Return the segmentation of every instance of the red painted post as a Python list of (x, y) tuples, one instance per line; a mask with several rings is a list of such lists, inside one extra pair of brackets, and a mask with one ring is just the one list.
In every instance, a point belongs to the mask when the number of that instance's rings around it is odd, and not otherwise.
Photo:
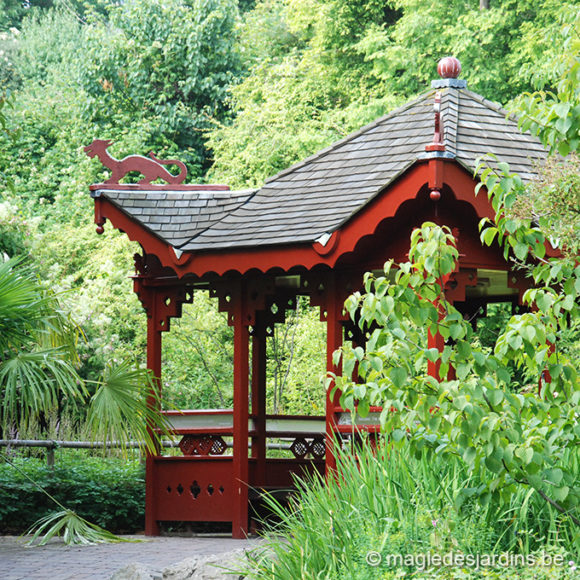
[[(147, 322), (147, 366), (152, 372), (155, 378), (155, 382), (159, 392), (161, 385), (161, 369), (162, 335), (158, 323), (157, 294), (151, 289), (152, 298), (150, 308), (150, 315)], [(156, 516), (154, 497), (155, 486), (156, 482), (155, 473), (155, 465), (154, 456), (148, 452), (146, 459), (146, 494), (145, 501), (146, 505), (145, 514), (145, 534), (148, 536), (158, 536), (160, 531)], [(148, 405), (152, 406), (158, 404), (157, 399), (151, 395), (148, 400)]]
[[(437, 348), (441, 353), (443, 350), (445, 345), (445, 341), (441, 334), (437, 332), (434, 336), (429, 330), (428, 333), (428, 348)], [(442, 361), (438, 360), (434, 362), (428, 360), (428, 374), (440, 381), (439, 370)]]
[[(343, 329), (340, 319), (343, 304), (339, 297), (339, 292), (336, 286), (336, 281), (333, 273), (328, 280), (327, 296), (326, 300), (327, 322), (327, 349), (326, 364), (327, 372), (340, 373), (340, 366), (336, 367), (333, 362), (333, 354), (335, 350), (342, 346), (343, 340)], [(325, 468), (327, 476), (336, 469), (336, 458), (334, 448), (335, 444), (336, 432), (334, 428), (336, 409), (339, 405), (340, 396), (338, 392), (332, 398), (330, 394), (335, 383), (331, 383), (328, 389), (326, 399), (326, 455)]]
[(256, 318), (252, 340), (252, 413), (254, 417), (254, 428), (256, 433), (252, 440), (252, 456), (257, 461), (256, 480), (251, 483), (257, 486), (264, 486), (266, 478), (266, 357), (266, 337), (265, 326), (262, 312), (256, 312)]
[(239, 283), (235, 297), (234, 317), (234, 380), (233, 425), (233, 468), (234, 500), (232, 523), (232, 537), (240, 539), (247, 537), (248, 527), (248, 487), (249, 471), (248, 448), (249, 390), (249, 329), (243, 317), (244, 312), (245, 300), (242, 284)]

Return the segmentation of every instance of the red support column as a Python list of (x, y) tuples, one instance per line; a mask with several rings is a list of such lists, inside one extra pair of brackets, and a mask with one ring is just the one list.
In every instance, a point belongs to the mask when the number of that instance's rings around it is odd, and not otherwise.
[[(343, 306), (343, 301), (339, 298), (342, 294), (337, 287), (335, 279), (333, 275), (329, 280), (329, 285), (327, 289), (326, 309), (327, 315), (327, 349), (326, 364), (327, 372), (340, 373), (340, 366), (336, 367), (333, 362), (333, 352), (343, 344), (343, 328), (340, 319)], [(336, 442), (336, 432), (334, 428), (336, 411), (339, 406), (340, 393), (337, 393), (331, 398), (331, 391), (335, 383), (331, 383), (328, 388), (326, 402), (326, 459), (325, 466), (327, 475), (336, 468), (336, 459), (334, 447)]]
[(235, 502), (233, 507), (232, 528), (232, 537), (240, 539), (247, 537), (248, 527), (248, 486), (249, 472), (248, 449), (249, 391), (249, 329), (244, 320), (244, 310), (245, 298), (242, 285), (240, 282), (235, 296), (234, 317), (233, 323), (234, 329), (234, 391), (233, 414), (233, 478)]
[[(428, 349), (435, 348), (440, 352), (444, 351), (445, 341), (441, 334), (437, 332), (434, 336), (429, 330), (428, 332)], [(441, 363), (442, 361), (438, 360), (434, 362), (428, 360), (428, 374), (438, 380), (440, 380), (439, 371)]]
[[(155, 382), (159, 392), (161, 385), (161, 365), (162, 343), (162, 334), (159, 326), (157, 302), (157, 297), (155, 292), (151, 290), (152, 298), (150, 302), (150, 310), (147, 322), (147, 366), (152, 372), (155, 378)], [(154, 456), (147, 452), (146, 463), (145, 534), (149, 536), (155, 536), (159, 535), (159, 526), (156, 517), (156, 513), (154, 500), (155, 478), (155, 465)], [(148, 400), (148, 405), (152, 406), (158, 404), (157, 397), (151, 396)]]
[(252, 344), (252, 413), (254, 420), (255, 435), (252, 440), (252, 457), (256, 459), (256, 480), (251, 483), (257, 486), (264, 486), (266, 477), (266, 358), (266, 329), (262, 312), (256, 312), (256, 320), (253, 327)]

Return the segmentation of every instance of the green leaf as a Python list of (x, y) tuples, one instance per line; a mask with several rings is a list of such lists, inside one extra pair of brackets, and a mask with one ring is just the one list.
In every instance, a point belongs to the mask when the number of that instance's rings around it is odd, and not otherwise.
[(460, 337), (463, 333), (463, 326), (460, 324), (454, 324), (450, 326), (449, 331), (450, 337), (454, 340), (455, 340)]
[(571, 149), (570, 145), (568, 141), (560, 141), (558, 145), (558, 153), (563, 157), (565, 157), (570, 153)]
[(439, 358), (440, 354), (439, 350), (436, 348), (432, 348), (425, 351), (425, 355), (428, 360), (432, 362), (436, 362)]
[(391, 438), (396, 442), (400, 441), (406, 437), (406, 432), (400, 429), (394, 429), (391, 434)]
[(503, 470), (503, 466), (501, 462), (496, 459), (492, 456), (490, 456), (485, 458), (485, 464), (488, 469), (494, 473), (499, 473)]
[(464, 434), (471, 437), (477, 432), (478, 427), (477, 422), (474, 418), (470, 417), (461, 423), (461, 429)]
[(460, 363), (460, 364), (456, 366), (456, 374), (458, 379), (460, 380), (464, 380), (469, 374), (471, 370), (471, 366), (467, 363)]
[(493, 390), (489, 389), (488, 389), (486, 394), (489, 400), (491, 405), (495, 407), (495, 406), (500, 404), (504, 397), (504, 394), (502, 390), (498, 389)]
[(564, 485), (564, 486), (558, 488), (554, 488), (552, 492), (553, 495), (556, 500), (560, 502), (564, 501), (568, 497), (570, 490), (569, 486)]
[(496, 371), (497, 376), (499, 380), (507, 384), (509, 384), (511, 380), (511, 376), (510, 372), (506, 369), (502, 367), (499, 367)]
[(544, 473), (544, 479), (548, 482), (558, 486), (561, 482), (563, 478), (563, 471), (559, 468), (556, 468), (548, 470)]
[(514, 249), (515, 256), (520, 260), (524, 260), (527, 257), (529, 249), (528, 245), (524, 243), (520, 242), (516, 242)]
[(515, 450), (515, 455), (520, 458), (525, 465), (530, 464), (534, 456), (534, 450), (531, 448), (519, 448)]
[(484, 243), (489, 246), (492, 244), (494, 239), (498, 232), (498, 229), (495, 227), (488, 227), (481, 233), (481, 238)]
[(462, 358), (466, 358), (470, 356), (471, 354), (471, 347), (469, 343), (463, 340), (461, 340), (457, 342), (456, 347), (458, 353)]
[(534, 340), (536, 336), (536, 331), (534, 327), (530, 325), (523, 326), (522, 333), (529, 342), (535, 341)]
[(400, 388), (402, 387), (407, 379), (408, 373), (407, 375), (407, 370), (403, 367), (395, 367), (390, 371), (389, 375), (395, 387)]
[(464, 451), (463, 456), (463, 460), (464, 458), (465, 462), (469, 464), (473, 464), (477, 455), (477, 450), (473, 447), (469, 447)]

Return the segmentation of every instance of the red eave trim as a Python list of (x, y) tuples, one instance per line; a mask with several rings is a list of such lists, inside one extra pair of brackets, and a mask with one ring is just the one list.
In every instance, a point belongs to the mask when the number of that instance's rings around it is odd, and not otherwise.
[[(102, 223), (103, 218), (108, 219), (114, 227), (126, 233), (131, 240), (138, 242), (147, 253), (156, 255), (164, 266), (172, 268), (180, 278), (189, 273), (199, 277), (211, 272), (221, 276), (230, 271), (243, 274), (251, 270), (266, 272), (272, 269), (287, 271), (300, 266), (309, 269), (319, 265), (326, 265), (332, 268), (341, 256), (354, 250), (357, 243), (363, 236), (372, 235), (383, 220), (394, 216), (402, 203), (415, 197), (419, 191), (429, 180), (429, 166), (427, 162), (421, 162), (414, 165), (352, 218), (336, 234), (329, 252), (320, 251), (320, 244), (307, 244), (219, 250), (212, 251), (186, 252), (178, 259), (171, 246), (130, 217), (105, 197), (95, 198), (95, 223)], [(451, 188), (457, 199), (471, 203), (480, 219), (486, 217), (493, 218), (494, 212), (483, 190), (476, 198), (474, 191), (475, 182), (472, 176), (454, 161), (441, 159), (442, 181)]]

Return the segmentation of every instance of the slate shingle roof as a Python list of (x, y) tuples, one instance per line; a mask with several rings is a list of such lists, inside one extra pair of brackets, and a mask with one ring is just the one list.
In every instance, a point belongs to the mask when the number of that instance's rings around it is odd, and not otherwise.
[[(146, 192), (101, 190), (95, 195), (104, 195), (152, 231), (182, 251), (195, 251), (299, 243), (312, 243), (325, 233), (338, 229), (397, 177), (418, 160), (425, 157), (425, 146), (432, 141), (434, 126), (433, 104), (434, 89), (298, 164), (267, 180), (263, 187), (256, 191), (231, 192)], [(449, 86), (440, 89), (446, 151), (445, 156), (454, 158), (471, 172), (475, 169), (477, 158), (491, 152), (507, 163), (526, 180), (533, 177), (535, 163), (546, 158), (546, 153), (538, 139), (520, 132), (515, 121), (498, 105), (466, 89)]]
[(251, 197), (255, 190), (235, 191), (146, 191), (104, 189), (93, 192), (93, 197), (105, 196), (156, 235), (169, 242), (176, 248), (178, 248), (217, 223), (221, 219), (232, 212)]

